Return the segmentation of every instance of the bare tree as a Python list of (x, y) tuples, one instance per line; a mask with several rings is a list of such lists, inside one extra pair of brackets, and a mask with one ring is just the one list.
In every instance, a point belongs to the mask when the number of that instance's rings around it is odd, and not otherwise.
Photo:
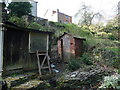
[(91, 25), (93, 20), (95, 17), (100, 18), (102, 17), (102, 14), (99, 12), (95, 13), (91, 10), (91, 6), (88, 6), (84, 4), (86, 3), (82, 3), (81, 10), (80, 8), (76, 14), (75, 13), (75, 18), (79, 19), (78, 20), (78, 25), (83, 25), (90, 26)]

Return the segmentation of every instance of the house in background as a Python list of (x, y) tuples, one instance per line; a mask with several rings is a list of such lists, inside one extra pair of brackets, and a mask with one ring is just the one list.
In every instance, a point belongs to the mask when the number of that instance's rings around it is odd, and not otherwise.
[(39, 2), (32, 0), (30, 0), (30, 4), (32, 5), (31, 12), (31, 14), (35, 17), (37, 17), (37, 3)]
[(71, 59), (69, 58), (80, 57), (81, 56), (84, 50), (84, 44), (83, 44), (86, 39), (84, 38), (77, 37), (72, 35), (68, 33), (65, 33), (59, 37), (58, 42), (58, 52), (60, 56), (61, 59), (66, 60)]
[(44, 18), (48, 19), (48, 21), (58, 22), (65, 23), (72, 23), (72, 16), (70, 16), (66, 14), (59, 12), (59, 9), (57, 9), (57, 11), (52, 10), (48, 9), (45, 14), (44, 17)]
[[(22, 71), (37, 70), (38, 68), (37, 62), (36, 51), (38, 51), (42, 53), (48, 53), (49, 49), (49, 43), (50, 37), (52, 33), (52, 32), (45, 31), (41, 31), (32, 29), (24, 28), (15, 25), (15, 24), (8, 22), (6, 22), (2, 24), (2, 28), (0, 28), (0, 60), (0, 71), (2, 75), (6, 75), (12, 73), (14, 73), (16, 71)], [(43, 60), (44, 56), (43, 54), (41, 57), (40, 55), (40, 61)]]

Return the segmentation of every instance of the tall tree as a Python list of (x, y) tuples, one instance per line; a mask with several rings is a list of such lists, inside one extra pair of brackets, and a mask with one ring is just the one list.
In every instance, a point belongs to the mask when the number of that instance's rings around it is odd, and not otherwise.
[(0, 18), (2, 21), (6, 21), (8, 18), (7, 13), (6, 4), (4, 2), (0, 2), (0, 8), (1, 6), (0, 15), (1, 13), (0, 17), (2, 18)]
[(77, 17), (79, 21), (78, 22), (79, 25), (83, 25), (90, 26), (92, 23), (93, 19), (97, 16), (99, 16), (96, 18), (99, 18), (103, 16), (99, 13), (101, 12), (94, 13), (91, 9), (91, 6), (88, 6), (84, 4), (86, 3), (82, 3), (81, 9), (79, 9), (77, 13), (75, 15), (76, 19)]
[(10, 11), (10, 15), (13, 16), (21, 17), (25, 15), (29, 15), (31, 13), (31, 9), (32, 5), (31, 6), (30, 2), (11, 2), (8, 7), (8, 8)]

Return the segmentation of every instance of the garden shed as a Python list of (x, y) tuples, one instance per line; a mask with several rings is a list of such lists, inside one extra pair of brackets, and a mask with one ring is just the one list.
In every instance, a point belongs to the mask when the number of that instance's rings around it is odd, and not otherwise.
[(84, 45), (83, 42), (87, 39), (78, 37), (72, 35), (68, 33), (65, 33), (59, 37), (58, 40), (58, 52), (60, 56), (60, 58), (65, 60), (69, 59), (73, 57), (78, 57), (82, 55), (84, 49)]
[[(5, 73), (5, 75), (18, 70), (24, 71), (24, 70), (26, 71), (38, 69), (36, 53), (36, 51), (49, 54), (48, 51), (50, 51), (49, 47), (50, 45), (50, 39), (52, 32), (36, 30), (32, 29), (24, 28), (18, 26), (14, 24), (9, 22), (4, 22), (2, 26), (3, 26), (3, 66), (2, 64), (3, 72), (3, 76)], [(43, 56), (42, 57), (41, 55), (40, 60), (42, 60)]]

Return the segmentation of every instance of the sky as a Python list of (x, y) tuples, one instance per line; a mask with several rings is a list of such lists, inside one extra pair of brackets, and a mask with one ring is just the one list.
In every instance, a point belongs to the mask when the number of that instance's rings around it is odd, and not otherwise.
[(120, 0), (34, 0), (38, 2), (38, 11), (37, 13), (38, 17), (44, 17), (44, 15), (47, 10), (47, 9), (54, 10), (60, 9), (59, 10), (59, 11), (68, 15), (73, 16), (75, 15), (80, 8), (81, 3), (83, 2), (87, 5), (90, 6), (88, 5), (92, 6), (92, 10), (95, 12), (102, 12), (104, 15), (106, 20), (112, 18), (114, 14), (115, 15), (117, 12), (116, 13), (117, 5)]

